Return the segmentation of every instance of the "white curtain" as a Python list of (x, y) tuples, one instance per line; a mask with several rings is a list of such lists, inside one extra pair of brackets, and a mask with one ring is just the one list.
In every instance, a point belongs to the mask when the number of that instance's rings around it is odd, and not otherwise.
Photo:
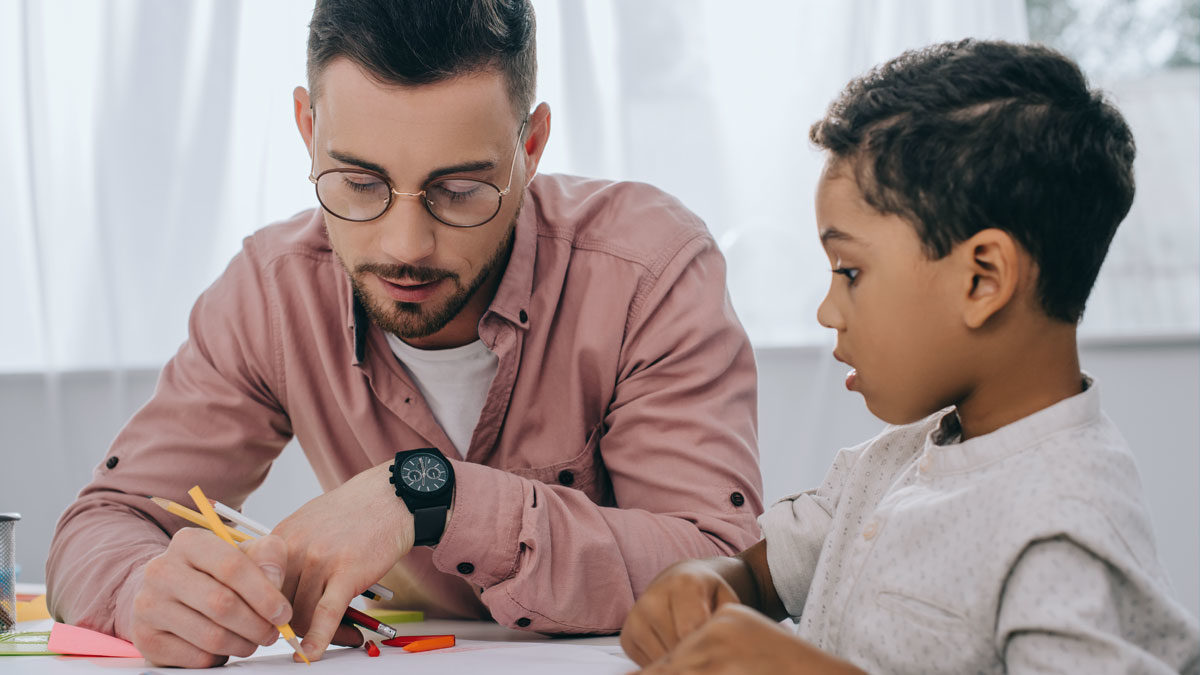
[[(292, 121), (291, 88), (302, 83), (309, 3), (292, 0), (4, 0), (0, 2), (0, 148), (0, 221), (6, 245), (0, 253), (0, 373), (157, 368), (183, 340), (189, 306), (255, 228), (313, 205), (307, 158)], [(849, 78), (909, 47), (967, 36), (1021, 40), (1028, 34), (1023, 0), (844, 0), (837, 2), (758, 0), (736, 3), (714, 0), (538, 0), (540, 98), (552, 104), (554, 132), (541, 169), (647, 181), (674, 193), (705, 218), (727, 255), (733, 301), (757, 346), (825, 343), (830, 337), (814, 320), (829, 274), (814, 233), (811, 196), (822, 159), (807, 142), (807, 130)], [(1138, 204), (1120, 233), (1085, 322), (1085, 332), (1113, 335), (1198, 332), (1200, 308), (1197, 108), (1200, 79), (1194, 69), (1165, 75), (1165, 84), (1127, 83), (1123, 101), (1140, 143)]]

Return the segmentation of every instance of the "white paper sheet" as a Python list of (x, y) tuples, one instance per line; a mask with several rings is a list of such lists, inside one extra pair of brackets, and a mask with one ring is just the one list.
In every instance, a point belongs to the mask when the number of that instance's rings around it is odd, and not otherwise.
[[(471, 673), (537, 675), (624, 675), (636, 669), (636, 665), (625, 657), (619, 646), (562, 644), (551, 641), (526, 642), (459, 640), (456, 647), (426, 652), (410, 653), (394, 647), (381, 647), (380, 657), (370, 657), (363, 648), (333, 648), (310, 667), (292, 661), (291, 649), (281, 640), (270, 647), (262, 648), (252, 657), (233, 660), (224, 667), (249, 675), (260, 673), (286, 673), (290, 675), (316, 675), (323, 673), (353, 675), (379, 673), (414, 675), (446, 675), (450, 673)], [(0, 659), (0, 671), (7, 675), (29, 674), (46, 675), (127, 672), (164, 675), (180, 671), (153, 667), (139, 659), (73, 658), (40, 656), (36, 657), (17, 656)]]

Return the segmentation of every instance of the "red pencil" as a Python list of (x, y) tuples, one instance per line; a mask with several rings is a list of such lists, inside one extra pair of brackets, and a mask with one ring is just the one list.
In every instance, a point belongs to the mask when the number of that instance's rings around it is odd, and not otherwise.
[(395, 638), (398, 634), (396, 630), (388, 624), (381, 622), (367, 614), (352, 607), (348, 607), (343, 617), (343, 621), (352, 623), (367, 628), (380, 634), (388, 638)]

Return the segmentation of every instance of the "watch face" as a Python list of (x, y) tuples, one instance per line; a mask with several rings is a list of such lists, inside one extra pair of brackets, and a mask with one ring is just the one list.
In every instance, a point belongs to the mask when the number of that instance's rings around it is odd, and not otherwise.
[(448, 468), (444, 460), (434, 454), (418, 453), (405, 458), (400, 468), (401, 477), (405, 485), (410, 489), (418, 492), (427, 493), (435, 492), (446, 485), (448, 478)]

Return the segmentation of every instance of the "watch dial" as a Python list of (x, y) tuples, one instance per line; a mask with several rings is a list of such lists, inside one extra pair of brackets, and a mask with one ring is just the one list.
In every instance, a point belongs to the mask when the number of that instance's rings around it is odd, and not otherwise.
[(448, 477), (447, 467), (444, 461), (435, 455), (421, 453), (406, 457), (401, 466), (401, 476), (406, 486), (415, 491), (429, 493), (435, 492), (446, 485)]

